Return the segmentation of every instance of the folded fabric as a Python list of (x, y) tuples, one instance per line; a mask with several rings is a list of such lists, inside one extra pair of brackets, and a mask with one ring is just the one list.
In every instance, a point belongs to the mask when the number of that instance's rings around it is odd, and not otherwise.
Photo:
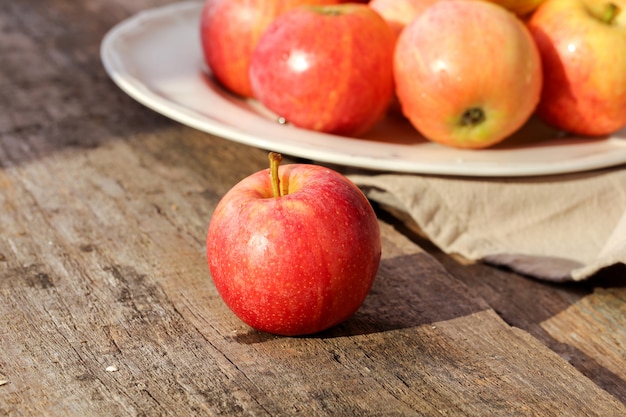
[(374, 174), (356, 173), (348, 175), (372, 200), (408, 214), (431, 241), (446, 253), (460, 255), (466, 258), (509, 267), (515, 271), (541, 279), (553, 281), (584, 280), (606, 266), (626, 262), (626, 167), (577, 174), (527, 178), (467, 178), (394, 174)]

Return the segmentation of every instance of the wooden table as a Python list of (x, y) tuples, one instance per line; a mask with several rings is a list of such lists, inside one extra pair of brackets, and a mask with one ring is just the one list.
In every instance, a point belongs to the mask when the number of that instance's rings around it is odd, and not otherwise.
[(116, 23), (140, 10), (165, 4), (167, 0), (18, 0), (0, 1), (0, 415), (21, 416), (293, 415), (365, 416), (420, 415), (517, 416), (626, 416), (626, 273), (624, 265), (608, 269), (584, 284), (551, 285), (481, 264), (467, 264), (446, 256), (386, 211), (378, 209), (383, 236), (383, 258), (377, 281), (362, 308), (349, 321), (320, 335), (298, 338), (275, 337), (248, 329), (224, 306), (211, 281), (204, 253), (205, 234), (213, 209), (222, 195), (240, 179), (266, 166), (267, 152), (215, 137), (169, 120), (135, 102), (113, 84), (102, 67), (98, 52), (102, 36)]

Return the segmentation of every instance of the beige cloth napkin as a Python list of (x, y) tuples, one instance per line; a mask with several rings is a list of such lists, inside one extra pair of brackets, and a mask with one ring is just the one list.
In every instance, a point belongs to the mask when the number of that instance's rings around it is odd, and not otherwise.
[(626, 263), (626, 167), (578, 174), (527, 178), (485, 179), (394, 174), (348, 174), (349, 178), (362, 188), (370, 199), (408, 214), (431, 241), (446, 253), (461, 255), (466, 258), (509, 267), (515, 271), (541, 279), (553, 281), (584, 280), (605, 267), (618, 263)]

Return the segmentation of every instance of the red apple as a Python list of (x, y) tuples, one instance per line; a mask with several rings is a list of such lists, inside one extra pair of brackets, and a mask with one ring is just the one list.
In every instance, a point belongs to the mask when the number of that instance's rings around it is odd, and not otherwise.
[(348, 179), (335, 171), (316, 165), (294, 164), (277, 167), (281, 156), (270, 152), (271, 168), (253, 174), (234, 186), (220, 201), (210, 221), (207, 238), (207, 258), (212, 277), (219, 293), (229, 308), (243, 321), (255, 329), (275, 334), (292, 336), (316, 333), (336, 325), (350, 317), (359, 308), (369, 291), (377, 273), (381, 254), (381, 241), (379, 225), (374, 211), (363, 193)]
[(462, 148), (484, 148), (500, 142), (520, 128), (531, 117), (539, 98), (542, 80), (540, 57), (533, 40), (523, 23), (513, 14), (499, 6), (484, 1), (451, 0), (439, 2), (429, 7), (403, 30), (397, 42), (394, 59), (396, 91), (403, 113), (426, 138), (445, 145)]
[(277, 16), (294, 7), (306, 4), (316, 5), (331, 4), (336, 4), (339, 0), (206, 0), (200, 18), (200, 35), (204, 57), (207, 64), (215, 77), (221, 84), (232, 92), (245, 97), (251, 97), (252, 93), (248, 76), (248, 69), (251, 54), (262, 33)]
[(392, 31), (381, 16), (364, 4), (343, 4), (334, 6), (300, 7), (291, 10), (278, 17), (267, 29), (257, 44), (250, 65), (250, 79), (255, 97), (268, 108), (295, 126), (322, 132), (344, 135), (358, 135), (367, 131), (383, 116), (393, 96), (392, 58), (394, 41)]
[(380, 14), (388, 23), (397, 37), (405, 26), (407, 25), (427, 8), (433, 4), (442, 0), (371, 0), (368, 5)]
[(532, 16), (528, 24), (541, 53), (544, 69), (544, 85), (537, 113), (546, 122), (562, 130), (581, 135), (596, 136), (609, 134), (626, 126), (626, 0), (546, 0)]

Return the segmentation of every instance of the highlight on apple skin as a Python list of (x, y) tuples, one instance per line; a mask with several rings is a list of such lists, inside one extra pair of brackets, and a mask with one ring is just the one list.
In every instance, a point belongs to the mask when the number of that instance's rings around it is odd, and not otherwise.
[(337, 4), (340, 0), (205, 0), (201, 13), (199, 33), (204, 60), (214, 76), (221, 85), (231, 92), (240, 96), (249, 98), (253, 96), (248, 74), (251, 55), (260, 37), (270, 23), (278, 16), (290, 9), (303, 5), (320, 5)]

